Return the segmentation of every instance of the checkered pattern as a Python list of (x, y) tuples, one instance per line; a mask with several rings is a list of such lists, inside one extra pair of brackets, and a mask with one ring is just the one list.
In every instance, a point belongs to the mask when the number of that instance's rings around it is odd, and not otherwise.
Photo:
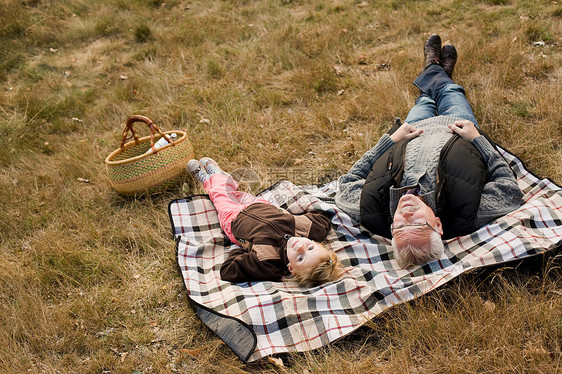
[(253, 361), (268, 355), (292, 351), (304, 351), (317, 348), (350, 333), (370, 319), (393, 305), (411, 300), (444, 284), (467, 270), (523, 258), (559, 248), (562, 238), (562, 189), (547, 179), (539, 179), (525, 169), (521, 162), (508, 152), (501, 150), (515, 172), (526, 202), (521, 208), (468, 235), (450, 240), (446, 244), (445, 254), (438, 260), (405, 270), (398, 268), (388, 240), (369, 233), (336, 207), (333, 200), (337, 185), (335, 181), (320, 187), (296, 186), (286, 181), (281, 181), (260, 195), (295, 214), (316, 210), (331, 212), (333, 228), (327, 239), (329, 247), (334, 250), (347, 268), (346, 273), (339, 281), (310, 289), (301, 288), (291, 281), (279, 282), (257, 282), (233, 284), (219, 279), (219, 270), (232, 245), (222, 233), (213, 204), (204, 194), (170, 202), (169, 212), (177, 245), (177, 258), (189, 297), (202, 320), (225, 341), (243, 361)]

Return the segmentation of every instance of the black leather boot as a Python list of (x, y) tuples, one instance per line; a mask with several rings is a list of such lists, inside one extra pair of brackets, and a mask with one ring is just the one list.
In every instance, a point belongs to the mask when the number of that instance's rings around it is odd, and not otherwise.
[(425, 57), (424, 65), (424, 69), (433, 64), (441, 65), (441, 40), (440, 36), (436, 34), (432, 34), (426, 41), (424, 45), (424, 59)]
[(457, 60), (457, 52), (454, 46), (450, 43), (446, 43), (441, 50), (441, 59), (442, 65), (449, 78), (452, 78), (453, 71)]

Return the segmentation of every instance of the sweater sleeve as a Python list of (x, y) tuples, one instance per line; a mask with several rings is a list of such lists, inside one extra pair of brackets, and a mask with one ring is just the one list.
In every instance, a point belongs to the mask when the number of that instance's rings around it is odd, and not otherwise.
[(284, 273), (283, 269), (285, 266), (280, 259), (261, 261), (255, 252), (249, 252), (241, 248), (232, 248), (225, 262), (221, 265), (220, 276), (222, 280), (233, 282), (258, 281), (266, 280), (277, 281), (281, 280)]
[(519, 187), (511, 169), (507, 163), (486, 139), (484, 136), (479, 136), (472, 140), (472, 144), (477, 148), (482, 155), (487, 166), (489, 181), (484, 185), (476, 220), (476, 228), (482, 227), (491, 221), (500, 217), (516, 209), (521, 205), (523, 194)]
[(366, 152), (363, 155), (350, 169), (348, 173), (340, 177), (338, 183), (339, 183), (335, 198), (336, 204), (358, 222), (359, 218), (359, 205), (361, 192), (366, 178), (370, 172), (375, 162), (379, 158), (391, 147), (395, 144), (388, 134), (384, 134), (379, 140), (376, 145)]
[(363, 155), (351, 168), (347, 174), (343, 175), (340, 179), (340, 183), (345, 183), (348, 181), (353, 181), (366, 178), (371, 170), (373, 165), (378, 158), (392, 146), (395, 144), (388, 134), (384, 134), (379, 140), (376, 145), (366, 152)]

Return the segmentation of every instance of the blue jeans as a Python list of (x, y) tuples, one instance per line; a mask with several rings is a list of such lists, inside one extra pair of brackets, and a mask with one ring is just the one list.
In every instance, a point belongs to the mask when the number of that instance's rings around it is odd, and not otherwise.
[(416, 79), (414, 83), (420, 90), (420, 95), (404, 121), (408, 123), (412, 123), (439, 115), (459, 117), (470, 121), (479, 127), (470, 105), (466, 99), (464, 88), (456, 84), (449, 78), (441, 66), (433, 64), (426, 68)]

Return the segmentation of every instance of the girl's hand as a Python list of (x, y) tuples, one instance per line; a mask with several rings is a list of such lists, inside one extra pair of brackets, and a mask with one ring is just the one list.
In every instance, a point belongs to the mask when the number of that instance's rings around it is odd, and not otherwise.
[(415, 128), (407, 123), (404, 123), (390, 136), (394, 143), (397, 143), (403, 140), (407, 140), (412, 139), (420, 135), (423, 131), (423, 130)]
[(471, 121), (465, 120), (461, 120), (447, 126), (452, 130), (452, 131), (460, 136), (466, 140), (471, 141), (475, 138), (480, 135), (475, 125)]

